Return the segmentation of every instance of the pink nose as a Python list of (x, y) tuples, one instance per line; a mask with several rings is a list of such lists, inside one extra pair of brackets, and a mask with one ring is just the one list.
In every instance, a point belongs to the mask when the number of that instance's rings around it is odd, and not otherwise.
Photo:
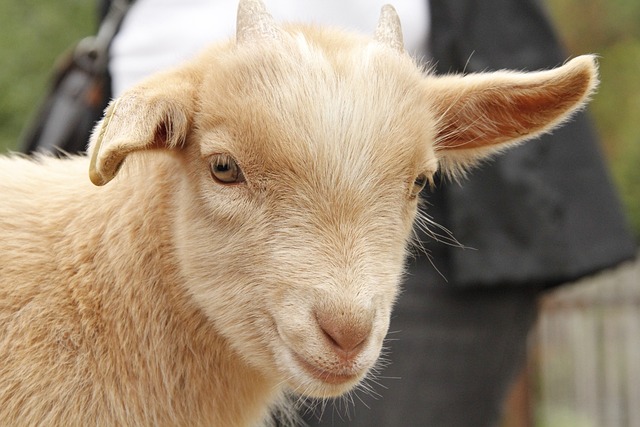
[(368, 319), (357, 319), (353, 317), (342, 315), (333, 316), (327, 313), (316, 313), (317, 321), (328, 342), (331, 346), (336, 354), (343, 358), (354, 358), (362, 349), (371, 332), (372, 322)]

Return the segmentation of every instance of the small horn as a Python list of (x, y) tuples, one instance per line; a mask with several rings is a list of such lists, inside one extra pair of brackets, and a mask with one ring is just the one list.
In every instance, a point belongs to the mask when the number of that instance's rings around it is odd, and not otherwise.
[(236, 34), (236, 42), (240, 44), (255, 40), (267, 38), (275, 39), (279, 38), (278, 33), (278, 28), (272, 16), (268, 13), (264, 4), (261, 0), (240, 0), (238, 7)]
[(394, 49), (400, 52), (404, 52), (404, 46), (401, 23), (396, 11), (393, 6), (387, 4), (382, 7), (380, 18), (373, 38), (378, 42)]

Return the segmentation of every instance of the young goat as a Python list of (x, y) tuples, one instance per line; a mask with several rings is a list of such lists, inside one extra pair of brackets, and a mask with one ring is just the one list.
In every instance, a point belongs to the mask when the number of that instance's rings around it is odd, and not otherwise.
[(301, 26), (278, 27), (259, 0), (240, 1), (236, 40), (214, 46), (186, 65), (148, 79), (111, 104), (91, 140), (90, 159), (76, 155), (66, 159), (5, 157), (0, 162), (0, 421), (12, 425), (178, 425), (251, 426), (268, 419), (270, 409), (288, 392), (314, 397), (338, 396), (357, 386), (377, 361), (397, 293), (420, 191), (438, 170), (458, 176), (474, 162), (508, 145), (547, 132), (581, 106), (597, 84), (596, 69), (592, 57), (580, 57), (555, 70), (532, 73), (503, 72), (463, 76), (426, 76), (404, 51), (398, 17), (390, 6), (384, 8), (373, 40), (335, 30)]

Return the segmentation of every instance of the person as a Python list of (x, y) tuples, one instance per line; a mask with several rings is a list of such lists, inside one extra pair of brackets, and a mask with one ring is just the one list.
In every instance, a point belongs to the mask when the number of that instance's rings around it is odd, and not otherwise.
[[(309, 423), (326, 426), (493, 426), (498, 422), (506, 392), (525, 359), (527, 337), (536, 319), (538, 296), (548, 289), (613, 266), (634, 256), (636, 249), (598, 147), (597, 139), (586, 115), (582, 114), (556, 132), (517, 148), (473, 173), (460, 185), (438, 180), (436, 191), (424, 193), (430, 218), (450, 231), (466, 250), (418, 231), (429, 256), (417, 251), (409, 261), (406, 281), (392, 319), (386, 357), (388, 366), (350, 399), (354, 403), (320, 406), (314, 415), (306, 415)], [(430, 60), (435, 73), (488, 71), (502, 68), (528, 70), (546, 69), (560, 64), (567, 58), (539, 0), (400, 0), (393, 2), (402, 20), (408, 52)], [(186, 59), (208, 42), (233, 34), (235, 2), (202, 0), (136, 0), (111, 46), (110, 68), (115, 96), (148, 74)], [(266, 2), (275, 19), (331, 23), (372, 33), (382, 2), (367, 0), (317, 0), (311, 1), (282, 0)]]
[[(235, 34), (237, 1), (195, 0), (176, 1), (168, 0), (135, 0), (111, 46), (109, 67), (112, 78), (113, 95), (118, 96), (124, 90), (151, 74), (174, 65), (194, 56), (209, 43), (226, 39)], [(389, 1), (381, 0), (351, 0), (347, 2), (340, 0), (313, 0), (301, 2), (294, 0), (278, 0), (267, 3), (268, 10), (278, 22), (307, 22), (348, 28), (370, 34), (377, 22), (381, 6)], [(409, 53), (420, 54), (428, 34), (429, 21), (427, 3), (423, 0), (398, 0), (393, 3), (401, 18), (405, 37), (405, 45)]]

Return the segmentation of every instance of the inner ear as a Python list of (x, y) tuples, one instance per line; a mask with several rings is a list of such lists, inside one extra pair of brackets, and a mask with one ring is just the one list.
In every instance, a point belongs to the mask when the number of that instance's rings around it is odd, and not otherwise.
[(568, 118), (574, 112), (582, 107), (597, 85), (597, 73), (594, 58), (590, 56), (582, 56), (557, 69), (532, 73), (500, 72), (461, 76), (446, 76), (428, 79), (428, 95), (435, 111), (437, 132), (435, 149), (445, 165), (461, 169), (510, 143), (522, 141), (544, 133)]
[[(149, 146), (150, 149), (158, 149), (167, 148), (173, 144), (168, 142), (170, 137), (167, 121), (161, 121), (157, 126), (154, 135), (153, 142)], [(174, 143), (174, 145), (178, 146), (183, 146), (183, 138), (181, 138), (179, 142)]]
[(588, 80), (577, 79), (565, 85), (561, 82), (553, 84), (546, 84), (542, 82), (535, 84), (501, 84), (497, 82), (481, 90), (462, 91), (458, 94), (449, 98), (450, 111), (442, 116), (443, 120), (437, 134), (438, 145), (452, 149), (460, 148), (465, 149), (477, 148), (490, 144), (498, 144), (526, 137), (541, 131), (545, 128), (563, 119), (565, 114), (569, 113), (572, 107), (581, 100), (588, 87)]
[(146, 87), (136, 88), (126, 93), (109, 106), (103, 119), (96, 127), (91, 139), (90, 150), (91, 155), (90, 178), (95, 185), (103, 185), (110, 181), (117, 173), (126, 157), (132, 152), (153, 149), (177, 149), (183, 146), (190, 128), (194, 110), (195, 98), (187, 89), (178, 95), (171, 91), (159, 92), (156, 88), (165, 86), (157, 86), (150, 90)]

